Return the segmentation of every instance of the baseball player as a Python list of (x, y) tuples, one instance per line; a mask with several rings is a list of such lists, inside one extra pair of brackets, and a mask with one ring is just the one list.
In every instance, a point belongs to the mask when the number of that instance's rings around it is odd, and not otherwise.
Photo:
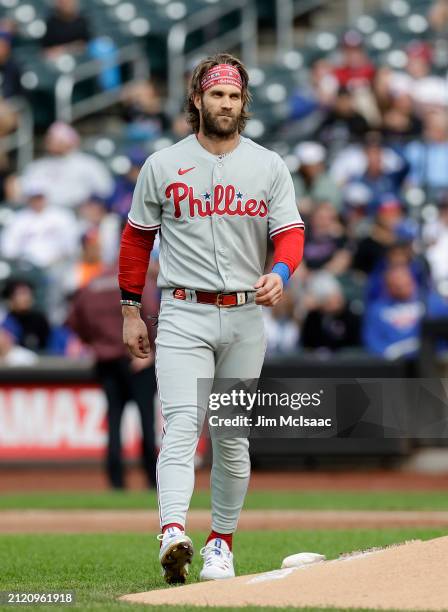
[[(188, 103), (188, 119), (194, 133), (177, 143), (150, 156), (141, 169), (121, 244), (119, 281), (122, 292), (123, 338), (133, 356), (145, 358), (149, 351), (147, 326), (140, 316), (140, 301), (150, 254), (156, 234), (160, 229), (160, 274), (161, 302), (156, 343), (156, 369), (159, 395), (164, 422), (164, 435), (157, 466), (158, 494), (161, 529), (160, 560), (167, 583), (184, 583), (193, 554), (192, 542), (185, 532), (186, 516), (194, 486), (194, 456), (198, 438), (197, 378), (208, 379), (212, 390), (213, 378), (258, 379), (265, 354), (265, 340), (261, 306), (274, 306), (281, 299), (283, 288), (302, 258), (304, 226), (296, 206), (292, 179), (286, 166), (279, 156), (241, 135), (248, 118), (248, 74), (241, 61), (227, 54), (218, 54), (201, 62), (192, 74)], [(234, 577), (232, 535), (235, 531), (249, 481), (250, 465), (247, 438), (212, 439), (213, 465), (211, 473), (212, 521), (210, 534), (201, 552), (204, 562), (199, 578), (206, 580)], [(274, 265), (270, 273), (263, 274), (269, 236), (274, 242)]]

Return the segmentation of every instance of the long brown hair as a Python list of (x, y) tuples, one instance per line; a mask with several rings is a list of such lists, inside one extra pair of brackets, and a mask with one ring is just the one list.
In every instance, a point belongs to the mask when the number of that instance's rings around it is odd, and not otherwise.
[(193, 72), (190, 82), (186, 107), (187, 121), (195, 133), (199, 133), (200, 123), (200, 117), (199, 112), (194, 103), (194, 99), (195, 95), (202, 95), (201, 83), (203, 76), (207, 73), (209, 69), (220, 64), (228, 64), (237, 68), (240, 74), (242, 82), (242, 109), (238, 124), (238, 133), (243, 131), (250, 116), (248, 112), (247, 108), (251, 100), (251, 95), (248, 89), (249, 76), (247, 70), (241, 61), (232, 55), (225, 53), (218, 53), (203, 60), (197, 65)]

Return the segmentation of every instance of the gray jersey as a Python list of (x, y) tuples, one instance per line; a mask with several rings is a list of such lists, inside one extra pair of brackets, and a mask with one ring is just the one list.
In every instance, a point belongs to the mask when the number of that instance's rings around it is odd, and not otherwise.
[(151, 155), (142, 167), (134, 193), (129, 222), (134, 227), (146, 230), (160, 229), (160, 271), (158, 281), (159, 287), (180, 287), (208, 291), (250, 291), (265, 268), (267, 239), (291, 228), (300, 228), (304, 226), (297, 208), (292, 180), (286, 165), (278, 155), (244, 137), (232, 152), (223, 156), (214, 155), (201, 146), (194, 134), (171, 146)]

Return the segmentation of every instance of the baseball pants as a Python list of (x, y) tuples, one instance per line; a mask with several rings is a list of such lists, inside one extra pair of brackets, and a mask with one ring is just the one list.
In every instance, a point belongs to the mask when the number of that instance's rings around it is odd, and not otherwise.
[[(198, 439), (198, 418), (201, 424), (205, 417), (205, 408), (197, 405), (197, 378), (210, 379), (210, 392), (214, 378), (257, 379), (261, 371), (266, 347), (261, 307), (252, 302), (238, 307), (224, 308), (166, 297), (169, 291), (163, 290), (156, 343), (156, 370), (164, 427), (164, 434), (157, 466), (159, 509), (161, 526), (172, 522), (184, 525), (194, 486), (194, 457)], [(231, 533), (235, 531), (246, 493), (250, 474), (249, 443), (246, 438), (212, 439), (213, 462), (211, 474), (212, 529), (220, 533)]]

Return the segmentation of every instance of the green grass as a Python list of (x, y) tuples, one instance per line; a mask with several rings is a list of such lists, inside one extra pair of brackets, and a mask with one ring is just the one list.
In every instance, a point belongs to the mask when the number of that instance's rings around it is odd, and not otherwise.
[[(448, 493), (441, 491), (272, 491), (257, 491), (249, 492), (245, 502), (245, 509), (267, 509), (280, 510), (284, 509), (355, 510), (448, 510)], [(46, 492), (5, 494), (0, 497), (0, 510), (21, 509), (157, 509), (156, 492), (132, 491), (130, 492), (74, 492), (66, 493)], [(206, 509), (210, 507), (209, 492), (199, 491), (193, 495), (191, 509)]]
[[(76, 592), (76, 606), (33, 606), (33, 609), (71, 610), (101, 610), (144, 611), (153, 608), (115, 601), (122, 594), (166, 587), (162, 579), (157, 558), (158, 544), (154, 537), (149, 535), (119, 534), (24, 535), (0, 535), (0, 590), (26, 591), (30, 592), (47, 590), (51, 591), (72, 590)], [(238, 533), (234, 547), (237, 574), (248, 574), (280, 568), (281, 561), (286, 555), (302, 550), (311, 550), (325, 554), (329, 558), (336, 558), (339, 553), (379, 546), (383, 546), (415, 538), (428, 539), (447, 534), (444, 529), (389, 529), (385, 530), (354, 530), (340, 531), (326, 530), (273, 532), (265, 531)], [(181, 607), (163, 608), (172, 612), (203, 612), (211, 608)], [(200, 568), (200, 560), (196, 554), (192, 569), (190, 582), (196, 582)], [(193, 533), (196, 551), (203, 544), (205, 533)], [(265, 612), (272, 608), (244, 608), (248, 611)], [(227, 608), (213, 608), (213, 612), (224, 612)]]

